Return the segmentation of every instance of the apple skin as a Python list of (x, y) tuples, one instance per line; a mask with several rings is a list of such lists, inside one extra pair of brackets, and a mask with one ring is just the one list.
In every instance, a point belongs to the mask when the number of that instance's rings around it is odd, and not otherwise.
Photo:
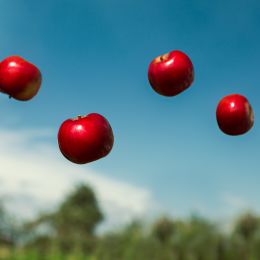
[(152, 61), (149, 66), (148, 71), (148, 77), (150, 84), (155, 91), (161, 95), (171, 97), (169, 96), (174, 96), (182, 92), (188, 88), (192, 83), (194, 79), (194, 70), (193, 65), (189, 57), (184, 53), (178, 50), (174, 50), (166, 54), (159, 56)]
[(108, 121), (101, 115), (96, 113), (92, 113), (85, 116), (79, 116), (73, 119), (68, 119), (63, 122), (60, 127), (58, 133), (58, 142), (61, 153), (70, 161), (79, 164), (83, 164), (91, 162), (99, 159), (109, 154), (112, 149), (114, 141), (113, 131)]
[(17, 100), (26, 101), (32, 99), (37, 93), (41, 85), (42, 79), (41, 73), (37, 67), (31, 63), (22, 58), (18, 56), (10, 56), (3, 60), (0, 64), (0, 91), (4, 93)]
[(238, 94), (231, 94), (222, 98), (219, 103), (216, 110), (216, 116), (218, 125), (221, 130), (226, 134), (235, 136), (244, 134), (250, 130), (253, 126), (254, 122), (254, 113), (252, 108), (246, 97)]

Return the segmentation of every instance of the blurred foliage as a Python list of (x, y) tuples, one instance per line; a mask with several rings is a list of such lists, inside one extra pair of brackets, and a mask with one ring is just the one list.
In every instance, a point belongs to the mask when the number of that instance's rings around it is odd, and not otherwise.
[(103, 220), (103, 215), (99, 207), (94, 193), (91, 188), (81, 185), (76, 188), (72, 193), (67, 196), (55, 212), (47, 214), (41, 214), (38, 218), (31, 222), (24, 225), (24, 230), (31, 237), (27, 243), (27, 247), (35, 249), (35, 248), (44, 253), (50, 251), (54, 248), (63, 252), (79, 251), (86, 252), (91, 252), (95, 246), (96, 241), (96, 237), (94, 233), (97, 224)]
[(230, 230), (223, 230), (223, 226), (197, 216), (192, 216), (187, 219), (174, 219), (170, 217), (164, 216), (149, 224), (142, 221), (134, 221), (128, 225), (116, 231), (112, 231), (97, 235), (96, 230), (97, 226), (103, 220), (103, 216), (94, 193), (90, 187), (81, 184), (69, 195), (61, 203), (53, 212), (41, 214), (32, 221), (18, 225), (16, 221), (7, 213), (2, 204), (0, 204), (0, 259), (27, 260), (152, 260), (260, 260), (260, 217), (252, 213), (246, 213), (235, 220)]

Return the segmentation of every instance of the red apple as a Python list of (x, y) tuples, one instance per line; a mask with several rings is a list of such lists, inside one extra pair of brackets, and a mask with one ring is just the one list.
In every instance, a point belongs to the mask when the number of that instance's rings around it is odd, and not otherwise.
[(254, 115), (253, 110), (250, 104), (247, 99), (243, 96), (238, 94), (231, 94), (222, 98), (217, 107), (216, 116), (219, 128), (225, 133), (229, 135), (241, 135), (245, 133), (251, 129), (254, 123)]
[(114, 140), (113, 132), (111, 127), (109, 123), (102, 115), (96, 113), (92, 113), (86, 116), (79, 116), (73, 119), (69, 119), (63, 122), (60, 127), (58, 134), (58, 141), (59, 147), (63, 155), (69, 160), (75, 163), (79, 164), (83, 164), (91, 162), (99, 159), (106, 156), (111, 150), (113, 146)]
[(148, 78), (151, 85), (154, 90), (158, 93), (164, 96), (174, 96), (180, 93), (189, 87), (192, 83), (194, 79), (194, 72), (193, 65), (191, 61), (187, 55), (180, 51), (176, 50), (160, 56), (156, 58), (150, 63), (148, 71)]
[(40, 87), (42, 79), (41, 73), (37, 67), (31, 63), (18, 56), (10, 56), (2, 61), (0, 64), (0, 90), (4, 93), (15, 99), (23, 101), (29, 100), (34, 97), (37, 93)]

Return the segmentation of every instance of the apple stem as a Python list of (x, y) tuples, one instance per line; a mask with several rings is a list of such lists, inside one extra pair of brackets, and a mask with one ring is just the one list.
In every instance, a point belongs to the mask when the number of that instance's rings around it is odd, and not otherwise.
[(74, 121), (82, 118), (82, 116), (80, 115), (77, 116), (72, 119)]
[(163, 61), (164, 60), (163, 56), (160, 56), (160, 61)]
[(13, 98), (11, 97), (13, 96), (9, 95), (9, 99)]

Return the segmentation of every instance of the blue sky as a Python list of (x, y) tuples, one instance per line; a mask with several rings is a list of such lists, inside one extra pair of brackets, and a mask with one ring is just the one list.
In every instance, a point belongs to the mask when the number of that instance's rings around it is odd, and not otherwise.
[[(102, 173), (105, 177), (147, 190), (159, 207), (153, 211), (176, 215), (188, 215), (194, 210), (211, 217), (221, 217), (248, 208), (260, 210), (258, 202), (260, 177), (259, 156), (259, 98), (260, 22), (259, 12), (260, 4), (257, 0), (241, 1), (213, 1), (128, 0), (124, 1), (54, 0), (41, 1), (25, 0), (8, 1), (2, 0), (0, 4), (1, 15), (0, 20), (0, 58), (15, 54), (22, 56), (34, 63), (41, 69), (43, 76), (42, 88), (37, 96), (29, 102), (21, 102), (10, 100), (4, 94), (0, 98), (2, 111), (1, 128), (5, 134), (9, 131), (18, 134), (24, 131), (47, 129), (53, 134), (44, 137), (44, 143), (51, 146), (60, 163), (72, 170), (84, 169)], [(60, 155), (57, 145), (56, 134), (62, 121), (70, 117), (95, 112), (102, 114), (109, 120), (114, 131), (115, 143), (113, 150), (108, 157), (85, 166), (73, 165)], [(176, 97), (168, 98), (157, 95), (148, 84), (147, 69), (150, 62), (154, 57), (175, 49), (183, 50), (192, 59), (195, 69), (195, 81), (191, 88)], [(224, 136), (218, 129), (215, 117), (215, 108), (221, 97), (231, 93), (239, 93), (247, 96), (255, 112), (255, 126), (247, 135), (237, 137)], [(29, 153), (41, 138), (32, 138), (23, 148), (23, 153)]]

